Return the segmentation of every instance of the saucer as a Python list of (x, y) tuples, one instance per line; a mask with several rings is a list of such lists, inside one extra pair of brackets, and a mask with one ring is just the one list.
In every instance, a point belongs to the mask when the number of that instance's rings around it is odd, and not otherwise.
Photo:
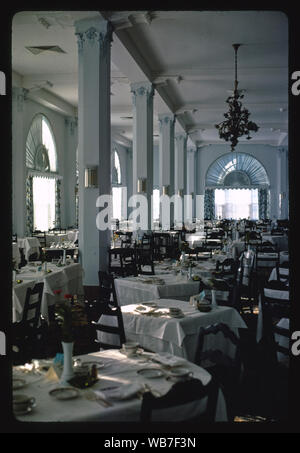
[(23, 379), (17, 378), (13, 378), (13, 390), (16, 390), (22, 388), (26, 385), (26, 381)]
[(79, 395), (79, 391), (76, 389), (72, 387), (60, 387), (62, 388), (57, 388), (50, 391), (49, 394), (59, 400), (67, 400), (77, 398)]
[(137, 371), (137, 373), (146, 378), (150, 379), (154, 378), (158, 378), (164, 376), (163, 372), (161, 370), (153, 368), (145, 368)]
[(168, 371), (168, 374), (170, 378), (184, 378), (189, 376), (193, 373), (187, 368), (181, 367), (177, 367)]
[(33, 408), (32, 406), (28, 406), (26, 410), (18, 411), (14, 410), (14, 414), (17, 416), (18, 415), (24, 415), (28, 414), (32, 412)]

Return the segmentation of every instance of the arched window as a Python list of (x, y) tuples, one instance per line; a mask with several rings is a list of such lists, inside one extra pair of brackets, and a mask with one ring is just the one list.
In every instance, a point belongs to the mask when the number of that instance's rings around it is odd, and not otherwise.
[(43, 114), (39, 114), (34, 117), (29, 130), (26, 142), (26, 166), (31, 169), (44, 172), (57, 172), (57, 157), (55, 141), (51, 126), (47, 118)]
[(57, 156), (55, 138), (49, 121), (43, 114), (39, 114), (34, 117), (29, 130), (26, 141), (26, 163), (27, 171), (26, 194), (27, 222), (27, 234), (30, 235), (33, 230), (37, 230), (46, 231), (55, 227), (60, 227), (60, 180), (57, 174)]
[(204, 215), (206, 219), (221, 218), (250, 218), (255, 220), (259, 218), (263, 219), (268, 218), (269, 208), (269, 179), (265, 169), (261, 163), (255, 158), (249, 154), (236, 152), (223, 155), (214, 161), (207, 170), (205, 183), (206, 185), (204, 207)]

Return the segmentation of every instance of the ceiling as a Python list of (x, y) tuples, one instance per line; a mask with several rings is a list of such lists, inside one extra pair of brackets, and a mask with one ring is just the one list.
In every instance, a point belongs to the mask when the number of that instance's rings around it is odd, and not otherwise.
[[(279, 146), (287, 144), (288, 121), (288, 20), (284, 13), (273, 11), (105, 11), (100, 13), (91, 11), (67, 12), (19, 12), (14, 16), (12, 28), (12, 64), (14, 79), (21, 85), (40, 97), (54, 96), (76, 113), (78, 97), (77, 82), (77, 42), (74, 29), (74, 20), (101, 15), (113, 23), (114, 33), (111, 51), (112, 58), (111, 73), (111, 118), (113, 131), (127, 141), (132, 139), (132, 100), (129, 83), (148, 80), (155, 84), (154, 111), (154, 139), (157, 140), (158, 130), (157, 114), (172, 112), (176, 115), (177, 129), (187, 131), (190, 141), (200, 146), (208, 144), (221, 143), (215, 125), (224, 120), (223, 114), (228, 110), (225, 101), (233, 89), (234, 75), (234, 56), (233, 43), (241, 43), (238, 53), (238, 71), (239, 89), (245, 90), (243, 104), (251, 111), (250, 119), (258, 124), (259, 130), (247, 144), (265, 144)], [(28, 46), (58, 46), (66, 53), (59, 53), (48, 50), (35, 55), (28, 50)]]

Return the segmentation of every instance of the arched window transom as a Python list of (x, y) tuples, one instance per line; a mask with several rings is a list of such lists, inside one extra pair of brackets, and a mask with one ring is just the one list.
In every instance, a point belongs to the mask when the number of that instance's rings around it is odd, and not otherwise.
[(47, 118), (43, 114), (39, 114), (34, 117), (28, 133), (26, 144), (26, 166), (31, 169), (43, 172), (57, 172), (57, 157), (55, 140), (52, 131), (51, 126)]

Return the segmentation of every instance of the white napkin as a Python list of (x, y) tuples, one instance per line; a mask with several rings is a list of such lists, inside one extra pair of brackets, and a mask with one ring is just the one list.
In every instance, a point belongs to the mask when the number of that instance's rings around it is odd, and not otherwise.
[(143, 384), (137, 382), (133, 382), (135, 383), (122, 385), (120, 387), (108, 389), (106, 390), (95, 390), (96, 395), (97, 395), (105, 399), (125, 400), (133, 397), (139, 392), (143, 390), (144, 388)]

